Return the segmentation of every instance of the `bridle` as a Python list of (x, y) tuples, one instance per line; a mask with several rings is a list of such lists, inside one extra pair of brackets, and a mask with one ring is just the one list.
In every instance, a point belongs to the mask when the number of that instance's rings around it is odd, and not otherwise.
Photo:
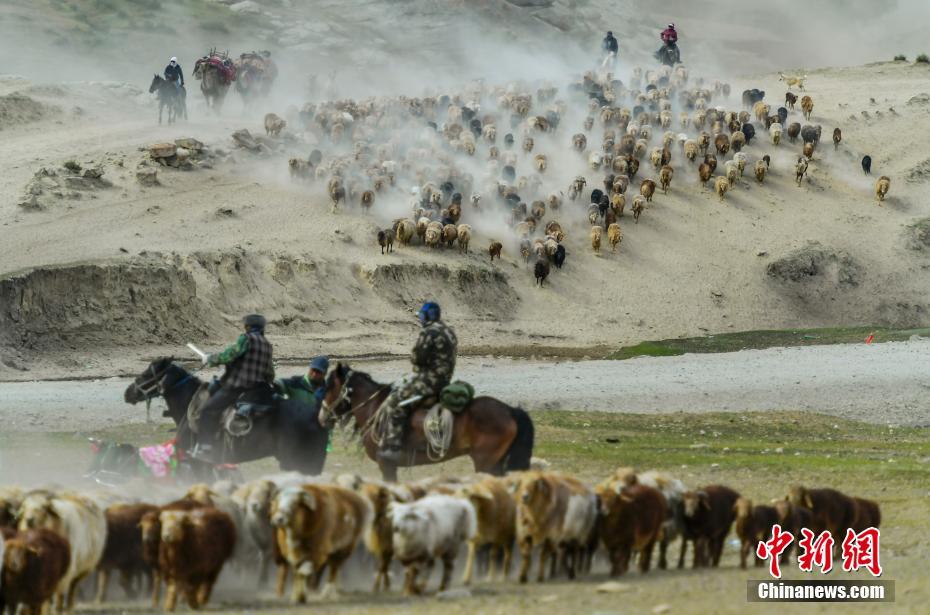
[(151, 373), (151, 377), (141, 383), (134, 381), (133, 386), (134, 390), (146, 404), (146, 421), (150, 422), (150, 409), (152, 400), (160, 396), (163, 398), (167, 390), (170, 390), (182, 385), (189, 381), (194, 377), (194, 372), (190, 373), (170, 385), (170, 387), (165, 387), (165, 378), (174, 365), (170, 361), (165, 368), (159, 372), (155, 371), (154, 363), (150, 364), (146, 370), (142, 372), (143, 377), (146, 373)]
[[(327, 403), (324, 399), (321, 403), (321, 408), (323, 415), (323, 420), (331, 414), (337, 419), (344, 420), (354, 415), (355, 411), (361, 408), (373, 400), (384, 390), (385, 386), (380, 386), (369, 396), (364, 400), (355, 405), (351, 405), (350, 401), (352, 393), (352, 387), (348, 384), (355, 372), (349, 367), (345, 373), (340, 390), (339, 395), (332, 403)], [(342, 412), (335, 411), (342, 406), (348, 406), (348, 409)]]

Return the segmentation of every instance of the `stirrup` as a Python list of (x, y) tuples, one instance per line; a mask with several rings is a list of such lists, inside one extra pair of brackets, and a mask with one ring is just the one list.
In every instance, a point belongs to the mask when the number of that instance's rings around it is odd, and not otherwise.
[(378, 451), (378, 458), (384, 461), (389, 461), (396, 462), (400, 460), (402, 456), (402, 449), (399, 447), (384, 447)]

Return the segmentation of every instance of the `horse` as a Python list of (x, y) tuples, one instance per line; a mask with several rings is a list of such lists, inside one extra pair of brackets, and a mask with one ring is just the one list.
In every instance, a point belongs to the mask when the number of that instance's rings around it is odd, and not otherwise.
[(159, 75), (155, 74), (149, 89), (149, 93), (157, 93), (159, 104), (159, 126), (162, 122), (163, 109), (167, 106), (168, 110), (168, 124), (172, 124), (180, 116), (187, 120), (186, 101), (186, 94), (183, 88), (179, 88), (173, 83), (163, 78)]
[[(239, 437), (226, 436), (222, 441), (222, 460), (231, 464), (273, 456), (277, 459), (282, 470), (294, 470), (305, 474), (316, 475), (321, 473), (325, 462), (329, 431), (322, 428), (318, 418), (319, 406), (312, 408), (304, 404), (284, 400), (277, 404), (276, 414), (267, 418), (256, 418), (246, 435)], [(124, 401), (132, 405), (144, 402), (148, 405), (153, 398), (162, 397), (168, 406), (163, 415), (172, 419), (177, 427), (176, 445), (182, 450), (190, 450), (196, 437), (189, 424), (189, 406), (205, 383), (175, 363), (170, 356), (155, 360), (129, 384), (124, 394)]]
[(476, 397), (460, 412), (455, 415), (450, 447), (441, 458), (432, 458), (428, 452), (423, 423), (428, 407), (418, 407), (411, 412), (405, 442), (408, 453), (399, 464), (378, 460), (378, 434), (372, 433), (373, 417), (391, 390), (391, 385), (376, 382), (366, 373), (353, 370), (347, 364), (340, 362), (327, 373), (320, 420), (324, 424), (329, 418), (344, 419), (354, 418), (356, 430), (361, 433), (362, 443), (368, 456), (378, 464), (385, 481), (396, 482), (398, 464), (407, 467), (437, 463), (462, 456), (470, 456), (476, 471), (500, 476), (510, 471), (529, 470), (534, 440), (534, 426), (529, 416), (523, 409), (510, 406), (492, 397), (482, 396)]
[(200, 88), (208, 107), (218, 113), (221, 109), (230, 84), (222, 70), (210, 62), (206, 61), (198, 61), (193, 72), (195, 78), (200, 80)]

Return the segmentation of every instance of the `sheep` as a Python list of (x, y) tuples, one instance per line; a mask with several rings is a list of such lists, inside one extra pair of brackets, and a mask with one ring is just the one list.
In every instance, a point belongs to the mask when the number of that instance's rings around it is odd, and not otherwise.
[(331, 212), (336, 213), (336, 207), (341, 200), (345, 204), (346, 196), (346, 188), (342, 185), (342, 181), (339, 177), (334, 177), (329, 180), (327, 190), (329, 194), (329, 198), (332, 203), (332, 207)]
[(789, 91), (785, 95), (785, 102), (788, 108), (793, 110), (798, 99), (797, 96)]
[(576, 133), (572, 138), (572, 144), (574, 149), (579, 152), (583, 152), (587, 147), (587, 137), (582, 133)]
[(633, 200), (632, 205), (632, 210), (635, 224), (638, 224), (638, 220), (645, 208), (646, 200), (644, 196), (640, 195), (636, 195)]
[(615, 193), (610, 196), (610, 208), (614, 213), (617, 218), (622, 217), (625, 207), (625, 195), (621, 193)]
[(545, 258), (538, 258), (534, 266), (535, 283), (542, 287), (549, 274), (550, 270), (549, 261)]
[(447, 248), (451, 248), (454, 244), (457, 238), (457, 227), (453, 224), (448, 224), (443, 226), (442, 233), (442, 243), (444, 243)]
[(534, 156), (534, 166), (536, 170), (540, 173), (545, 172), (548, 164), (548, 160), (546, 155), (542, 154), (538, 154)]
[(810, 489), (797, 485), (792, 485), (785, 499), (795, 507), (805, 507), (811, 511), (812, 518), (809, 527), (816, 535), (828, 530), (834, 537), (844, 536), (847, 529), (853, 525), (856, 506), (852, 498), (836, 490), (829, 488)]
[(712, 175), (713, 171), (711, 167), (708, 163), (703, 163), (699, 165), (698, 171), (699, 179), (699, 183), (703, 189), (706, 185), (706, 184), (710, 179)]
[(206, 507), (188, 511), (164, 510), (159, 516), (161, 531), (159, 547), (159, 567), (167, 585), (165, 604), (165, 611), (175, 611), (178, 589), (183, 591), (191, 608), (198, 609), (208, 602), (214, 585), (225, 562), (231, 557), (236, 544), (236, 528), (229, 515), (215, 508)]
[(759, 184), (763, 184), (767, 170), (767, 166), (763, 160), (758, 160), (755, 165), (755, 176)]
[(803, 158), (804, 157), (799, 157), (795, 167), (796, 175), (796, 183), (800, 186), (803, 178), (806, 173), (808, 169), (808, 161)]
[(774, 123), (769, 127), (769, 132), (771, 136), (773, 145), (779, 145), (781, 138), (783, 130), (781, 123)]
[(574, 579), (578, 550), (590, 541), (597, 519), (597, 496), (589, 488), (573, 477), (548, 472), (528, 471), (519, 476), (515, 485), (517, 508), (517, 536), (521, 551), (520, 583), (526, 583), (534, 546), (542, 547), (539, 562), (538, 582), (544, 580), (546, 563), (550, 556), (555, 557), (557, 548), (562, 551), (567, 565), (569, 578)]
[(656, 170), (660, 168), (662, 164), (662, 149), (657, 147), (651, 151), (650, 156), (650, 161)]
[(734, 160), (730, 160), (725, 162), (725, 175), (727, 180), (731, 187), (737, 184), (739, 179), (739, 169), (737, 164)]
[(25, 531), (36, 528), (46, 528), (57, 532), (69, 542), (71, 550), (69, 565), (56, 590), (59, 608), (73, 609), (77, 585), (97, 567), (104, 550), (107, 525), (103, 510), (92, 501), (81, 495), (65, 492), (57, 494), (42, 490), (29, 492), (24, 498), (19, 511), (19, 531)]
[(597, 225), (591, 227), (590, 234), (591, 245), (593, 250), (596, 254), (600, 254), (601, 242), (602, 234), (603, 230), (601, 226)]
[(468, 248), (472, 234), (472, 229), (470, 225), (466, 224), (461, 224), (457, 226), (457, 238), (460, 252), (467, 254), (468, 252)]
[(34, 614), (50, 612), (46, 607), (56, 592), (69, 568), (71, 558), (69, 542), (56, 532), (45, 527), (17, 533), (6, 540), (0, 533), (0, 611), (12, 613), (22, 612)]
[(103, 552), (97, 568), (98, 582), (96, 601), (99, 605), (105, 600), (110, 571), (117, 570), (120, 574), (120, 584), (126, 594), (132, 596), (132, 578), (141, 574), (151, 575), (151, 564), (147, 563), (143, 556), (142, 534), (139, 530), (142, 517), (148, 513), (158, 511), (158, 507), (147, 504), (117, 504), (109, 506), (105, 511), (107, 526), (107, 535)]
[(355, 490), (370, 503), (372, 510), (372, 521), (364, 536), (364, 542), (368, 550), (375, 559), (377, 567), (374, 584), (373, 591), (377, 592), (382, 589), (390, 590), (390, 577), (389, 570), (394, 551), (392, 538), (393, 534), (393, 528), (389, 513), (390, 506), (395, 502), (407, 501), (411, 498), (400, 491), (378, 482), (363, 482), (360, 477), (355, 477), (351, 485), (345, 484), (337, 480), (341, 486)]
[(809, 121), (811, 117), (814, 106), (813, 100), (810, 96), (806, 95), (801, 98), (801, 106), (803, 115), (805, 119)]
[(692, 163), (696, 160), (696, 157), (698, 153), (698, 146), (696, 140), (690, 139), (684, 142), (684, 150), (685, 156), (688, 161)]
[(588, 164), (591, 170), (597, 171), (602, 166), (603, 157), (600, 153), (595, 151), (590, 153), (588, 157)]
[(271, 522), (275, 529), (275, 539), (283, 559), (295, 574), (292, 589), (292, 601), (299, 604), (305, 601), (308, 584), (315, 589), (325, 568), (329, 568), (328, 587), (334, 590), (341, 567), (354, 551), (358, 541), (371, 524), (372, 508), (368, 500), (353, 491), (333, 485), (304, 484), (285, 488), (278, 493), (273, 501), (270, 513)]
[(808, 160), (812, 160), (814, 149), (813, 143), (804, 143), (802, 151), (803, 156), (807, 158)]
[(734, 152), (740, 152), (746, 143), (746, 136), (742, 131), (738, 130), (731, 134), (730, 139), (730, 149)]
[(283, 119), (273, 113), (269, 113), (264, 116), (264, 126), (267, 136), (277, 137), (286, 126), (287, 122)]
[(760, 100), (754, 104), (752, 108), (752, 112), (759, 123), (764, 123), (770, 112), (770, 106), (766, 104)]
[(875, 185), (875, 194), (877, 199), (880, 203), (884, 201), (887, 194), (890, 188), (890, 178), (886, 176), (881, 176), (878, 180)]
[(714, 144), (718, 155), (724, 156), (729, 151), (730, 145), (730, 141), (728, 137), (724, 134), (717, 134), (714, 139)]
[(720, 485), (709, 485), (697, 491), (687, 491), (682, 495), (683, 507), (684, 531), (678, 568), (682, 568), (688, 540), (692, 541), (694, 545), (693, 567), (709, 566), (718, 567), (725, 539), (735, 518), (735, 502), (741, 495), (730, 488)]
[(502, 243), (498, 241), (494, 241), (492, 240), (488, 249), (489, 254), (491, 262), (493, 262), (495, 255), (500, 261), (502, 250)]
[(440, 222), (431, 222), (427, 225), (424, 239), (425, 245), (431, 248), (434, 248), (440, 245), (442, 241), (443, 227)]
[(529, 153), (533, 151), (535, 143), (533, 137), (527, 136), (523, 138), (522, 148), (524, 152)]
[(630, 180), (626, 175), (619, 175), (621, 176), (616, 176), (612, 185), (612, 192), (618, 194), (625, 194), (629, 184)]
[(361, 193), (360, 204), (361, 208), (365, 210), (370, 210), (370, 209), (374, 203), (375, 197), (375, 192), (371, 190), (367, 190)]
[(0, 487), (0, 529), (7, 528), (16, 528), (16, 518), (24, 496), (23, 490), (17, 487), (10, 486), (8, 487)]
[(463, 499), (435, 493), (410, 503), (395, 503), (390, 506), (389, 512), (393, 528), (393, 544), (395, 556), (406, 568), (404, 595), (421, 594), (425, 588), (417, 583), (420, 566), (425, 564), (427, 579), (437, 557), (443, 562), (443, 573), (439, 590), (444, 591), (449, 585), (455, 560), (462, 544), (473, 539), (477, 531), (476, 513), (471, 503)]
[(546, 225), (544, 230), (546, 235), (555, 237), (558, 242), (564, 241), (565, 234), (559, 222), (554, 220), (550, 220)]
[(528, 264), (529, 257), (532, 251), (532, 244), (529, 239), (522, 239), (520, 243), (520, 253), (524, 260), (524, 262)]
[[(789, 532), (796, 537), (801, 535), (801, 528), (812, 528), (812, 512), (805, 506), (798, 506), (794, 505), (786, 499), (780, 499), (772, 501), (778, 517), (778, 522), (784, 531)], [(782, 554), (780, 560), (782, 564), (787, 562), (792, 550), (790, 546)], [(794, 551), (800, 552), (796, 539), (794, 546)]]
[(674, 172), (672, 167), (666, 165), (661, 168), (660, 172), (659, 177), (660, 184), (664, 194), (667, 194)]
[(296, 179), (307, 180), (313, 179), (313, 165), (308, 161), (297, 158), (291, 158), (288, 162), (290, 176), (292, 180)]
[(395, 237), (395, 232), (391, 229), (383, 229), (378, 231), (377, 236), (377, 240), (381, 250), (382, 255), (385, 254), (385, 250), (386, 248), (388, 253), (393, 252), (393, 245)]
[(605, 485), (599, 485), (595, 490), (600, 500), (601, 538), (606, 549), (611, 563), (611, 576), (618, 576), (626, 573), (633, 550), (639, 551), (639, 568), (642, 573), (648, 572), (655, 543), (659, 540), (663, 532), (663, 523), (667, 514), (665, 498), (660, 491), (652, 487), (640, 484), (627, 485), (622, 482), (610, 482)]
[(742, 152), (739, 152), (735, 154), (733, 159), (736, 163), (740, 178), (742, 178), (744, 173), (748, 158), (746, 154)]
[(537, 221), (541, 220), (545, 216), (546, 208), (544, 202), (540, 201), (533, 201), (530, 211), (531, 216)]
[(420, 216), (416, 224), (416, 233), (423, 243), (426, 244), (426, 232), (428, 227), (430, 223), (430, 219), (425, 216)]
[(554, 211), (559, 209), (561, 207), (562, 199), (562, 192), (558, 193), (551, 193), (546, 199), (546, 204), (549, 209)]
[(577, 176), (573, 181), (569, 187), (568, 192), (568, 196), (570, 200), (575, 201), (583, 190), (586, 183), (586, 179), (581, 176)]
[(730, 182), (728, 178), (723, 176), (718, 176), (715, 180), (714, 185), (715, 191), (718, 196), (719, 200), (722, 202), (726, 193), (730, 187)]
[(791, 143), (794, 143), (801, 132), (801, 124), (797, 122), (794, 122), (788, 125), (787, 134)]
[(613, 252), (617, 252), (617, 246), (622, 242), (622, 232), (619, 224), (613, 223), (608, 226), (607, 230), (608, 240), (611, 246)]
[(770, 168), (771, 159), (769, 155), (765, 154), (764, 156), (763, 154), (762, 161), (766, 164), (766, 168)]
[(654, 181), (650, 179), (644, 179), (641, 184), (640, 191), (641, 195), (644, 196), (647, 202), (651, 202), (652, 198), (654, 194), (656, 185)]
[(863, 171), (866, 175), (870, 174), (871, 170), (872, 158), (868, 155), (864, 155), (861, 161), (861, 166)]
[(638, 139), (634, 147), (633, 155), (638, 161), (645, 157), (648, 144), (645, 139)]
[(417, 232), (417, 227), (415, 221), (405, 218), (397, 221), (394, 226), (394, 235), (401, 246), (409, 246), (412, 239)]
[[(764, 541), (771, 533), (772, 526), (778, 523), (779, 517), (775, 507), (763, 505), (754, 505), (750, 499), (743, 497), (739, 497), (734, 504), (735, 518), (735, 532), (741, 543), (740, 550), (740, 568), (745, 569), (750, 552), (754, 552), (756, 546), (760, 541)], [(756, 557), (755, 566), (762, 566), (763, 560)]]
[(839, 145), (842, 140), (842, 134), (841, 129), (838, 127), (833, 130), (833, 139), (835, 150), (838, 149)]

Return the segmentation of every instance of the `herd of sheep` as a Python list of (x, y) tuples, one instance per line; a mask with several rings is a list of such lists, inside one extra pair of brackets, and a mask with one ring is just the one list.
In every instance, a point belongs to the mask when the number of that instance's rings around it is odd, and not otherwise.
[(194, 609), (206, 604), (226, 564), (263, 584), (272, 565), (277, 566), (276, 593), (283, 597), (290, 576), (292, 602), (303, 603), (327, 575), (324, 593), (336, 591), (341, 569), (352, 558), (358, 567), (374, 571), (374, 592), (390, 590), (394, 560), (404, 567), (404, 594), (423, 594), (437, 559), (443, 567), (439, 590), (448, 589), (460, 550), (468, 549), (462, 583), (472, 583), (478, 563), (486, 567), (489, 582), (508, 578), (516, 550), (520, 558), (517, 580), (527, 582), (535, 558), (537, 582), (563, 573), (570, 579), (589, 573), (600, 558), (612, 576), (624, 575), (634, 562), (642, 573), (649, 571), (654, 548), (658, 546), (658, 569), (668, 568), (667, 549), (676, 538), (681, 542), (677, 566), (683, 568), (689, 542), (693, 549), (693, 567), (717, 567), (732, 526), (741, 543), (740, 564), (745, 569), (750, 551), (769, 537), (774, 523), (797, 536), (801, 527), (838, 536), (880, 526), (880, 508), (874, 501), (848, 496), (832, 489), (790, 488), (786, 497), (758, 505), (723, 484), (690, 489), (671, 475), (621, 468), (595, 486), (563, 473), (539, 469), (496, 477), (484, 475), (455, 479), (432, 478), (398, 485), (345, 474), (330, 481), (293, 474), (276, 475), (237, 485), (226, 481), (192, 486), (184, 493), (133, 499), (124, 492), (0, 488), (0, 544), (2, 551), (0, 610), (21, 605), (36, 613), (57, 597), (59, 608), (72, 608), (80, 582), (96, 572), (98, 604), (106, 599), (109, 577), (115, 573), (128, 597), (138, 597), (146, 579), (153, 607), (159, 605), (164, 584), (164, 610), (173, 611), (180, 596)]
[[(386, 221), (404, 209), (408, 212), (376, 232), (382, 254), (417, 243), (430, 249), (455, 248), (468, 254), (477, 227), (491, 235), (487, 250), (491, 261), (507, 246), (529, 263), (532, 258), (537, 282), (543, 285), (552, 264), (560, 268), (567, 257), (564, 242), (570, 226), (587, 220), (591, 248), (598, 254), (605, 240), (615, 252), (625, 237), (621, 222), (628, 203), (635, 225), (649, 208), (658, 190), (665, 195), (684, 172), (693, 173), (702, 189), (710, 184), (721, 202), (743, 179), (747, 169), (761, 185), (767, 180), (775, 150), (799, 145), (794, 172), (800, 186), (821, 140), (822, 126), (811, 124), (815, 100), (787, 91), (783, 107), (766, 102), (764, 90), (744, 90), (740, 108), (729, 107), (730, 85), (691, 79), (685, 66), (645, 71), (635, 68), (627, 84), (608, 73), (588, 72), (563, 89), (514, 83), (499, 87), (477, 82), (454, 94), (419, 97), (402, 96), (326, 102), (292, 110), (289, 118), (318, 144), (326, 144), (326, 156), (317, 148), (308, 159), (291, 158), (289, 166), (293, 179), (325, 183), (334, 213), (342, 205), (378, 212), (380, 202), (391, 204), (379, 218)], [(884, 175), (876, 182), (875, 197), (883, 202), (891, 181)], [(276, 134), (284, 121), (273, 115), (265, 127)], [(836, 127), (831, 136), (836, 149), (842, 144), (842, 131)], [(863, 157), (863, 172), (871, 172), (871, 157)]]

